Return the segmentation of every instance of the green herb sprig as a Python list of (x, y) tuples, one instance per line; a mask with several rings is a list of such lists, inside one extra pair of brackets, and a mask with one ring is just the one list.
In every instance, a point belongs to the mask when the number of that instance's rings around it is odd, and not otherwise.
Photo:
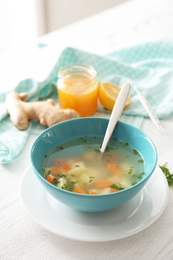
[(113, 184), (109, 187), (111, 188), (119, 190), (121, 190), (125, 189), (121, 183), (116, 183), (118, 184)]
[(167, 167), (167, 163), (163, 164), (165, 165), (159, 166), (165, 175), (169, 186), (173, 186), (173, 174), (171, 174), (169, 169)]

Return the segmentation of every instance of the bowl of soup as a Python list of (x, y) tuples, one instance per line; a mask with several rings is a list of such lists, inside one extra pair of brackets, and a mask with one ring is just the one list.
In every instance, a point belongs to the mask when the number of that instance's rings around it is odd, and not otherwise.
[(145, 185), (153, 173), (157, 163), (157, 152), (155, 146), (150, 138), (142, 131), (134, 126), (121, 121), (118, 121), (104, 153), (101, 154), (100, 149), (109, 120), (108, 118), (92, 117), (87, 117), (68, 120), (57, 124), (43, 131), (36, 139), (32, 145), (30, 153), (31, 164), (34, 172), (46, 191), (56, 199), (67, 206), (80, 211), (94, 212), (110, 210), (120, 206), (131, 199), (139, 193)]

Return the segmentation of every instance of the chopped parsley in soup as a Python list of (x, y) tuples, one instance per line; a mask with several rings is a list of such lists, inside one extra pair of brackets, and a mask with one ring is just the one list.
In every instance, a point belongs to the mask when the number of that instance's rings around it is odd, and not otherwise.
[(62, 145), (59, 145), (49, 152), (45, 157), (43, 168), (43, 175), (47, 181), (60, 188), (73, 192), (84, 194), (102, 194), (116, 192), (130, 187), (140, 181), (145, 173), (144, 161), (140, 153), (132, 147), (126, 142), (113, 138), (112, 137), (104, 153), (100, 157), (100, 145), (102, 142), (102, 137), (82, 137), (77, 139), (68, 141)]

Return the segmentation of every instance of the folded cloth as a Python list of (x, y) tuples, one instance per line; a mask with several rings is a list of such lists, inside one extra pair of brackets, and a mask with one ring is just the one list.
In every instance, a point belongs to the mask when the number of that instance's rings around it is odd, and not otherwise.
[[(138, 45), (132, 47), (114, 51), (103, 56), (72, 48), (67, 48), (63, 51), (46, 79), (41, 82), (31, 79), (23, 80), (13, 89), (18, 92), (28, 92), (29, 96), (28, 100), (42, 100), (51, 97), (57, 102), (57, 97), (56, 84), (58, 71), (63, 66), (76, 63), (92, 65), (96, 69), (99, 82), (100, 81), (109, 81), (121, 86), (124, 82), (128, 81), (136, 85), (149, 102), (159, 118), (164, 119), (173, 115), (173, 91), (172, 87), (173, 81), (173, 42), (166, 40), (161, 40), (159, 41), (151, 42)], [(8, 92), (2, 92), (0, 96), (0, 163), (4, 164), (9, 162), (18, 155), (23, 148), (30, 133), (38, 134), (46, 128), (42, 126), (37, 122), (33, 121), (27, 130), (21, 131), (15, 128), (10, 121), (4, 106), (5, 98)], [(135, 92), (132, 87), (131, 94), (131, 104), (123, 113), (121, 120), (123, 120), (139, 127), (141, 126), (143, 118), (148, 116), (146, 112), (143, 108), (138, 99)], [(99, 108), (95, 116), (109, 116), (108, 111)]]

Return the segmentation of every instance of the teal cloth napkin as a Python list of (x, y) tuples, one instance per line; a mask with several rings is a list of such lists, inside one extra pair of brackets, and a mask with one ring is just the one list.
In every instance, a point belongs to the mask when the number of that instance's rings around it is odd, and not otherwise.
[[(76, 63), (93, 65), (96, 70), (99, 81), (109, 81), (121, 86), (126, 80), (136, 85), (149, 102), (157, 115), (161, 119), (165, 119), (173, 115), (173, 42), (166, 40), (159, 40), (161, 41), (150, 42), (111, 52), (103, 56), (72, 48), (66, 48), (61, 54), (56, 63), (44, 81), (38, 82), (33, 79), (27, 79), (23, 80), (16, 86), (14, 86), (14, 90), (18, 92), (28, 92), (29, 96), (28, 101), (37, 100), (43, 100), (49, 98), (54, 98), (56, 102), (58, 102), (57, 97), (56, 84), (58, 71), (63, 66)], [(46, 128), (35, 121), (30, 122), (29, 128), (25, 131), (21, 131), (15, 128), (10, 121), (6, 113), (4, 105), (5, 99), (7, 92), (0, 92), (0, 163), (4, 164), (9, 162), (19, 154), (23, 148), (30, 133), (38, 134)], [(142, 124), (143, 118), (148, 116), (138, 99), (135, 92), (132, 87), (131, 92), (131, 104), (124, 112), (121, 119), (138, 127)], [(111, 112), (99, 108), (95, 116), (109, 116)]]

